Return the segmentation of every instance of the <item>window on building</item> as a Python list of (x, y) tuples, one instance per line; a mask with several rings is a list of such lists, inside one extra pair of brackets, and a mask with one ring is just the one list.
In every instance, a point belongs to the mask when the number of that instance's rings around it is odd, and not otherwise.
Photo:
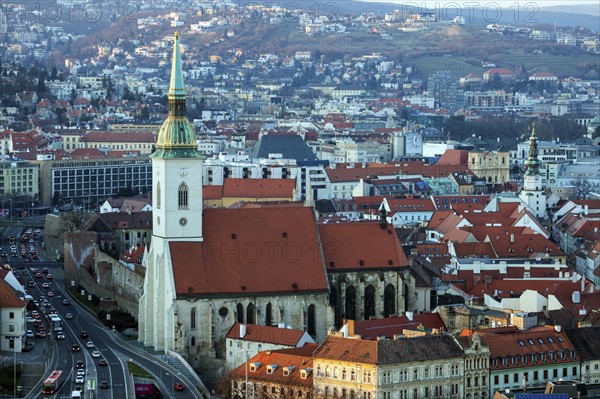
[(188, 188), (186, 184), (185, 183), (181, 183), (178, 190), (178, 209), (188, 209), (189, 206), (188, 201)]
[(192, 329), (196, 328), (196, 308), (192, 308), (191, 310), (190, 319), (190, 324)]
[(158, 182), (157, 185), (157, 194), (156, 207), (157, 209), (161, 209), (161, 189), (160, 182)]

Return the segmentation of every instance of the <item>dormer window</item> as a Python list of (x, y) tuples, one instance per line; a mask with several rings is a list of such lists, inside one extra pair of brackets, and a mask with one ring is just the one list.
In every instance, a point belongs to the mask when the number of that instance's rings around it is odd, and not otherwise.
[(250, 363), (250, 368), (249, 366), (250, 372), (256, 372), (260, 366), (261, 364), (261, 362), (254, 362)]
[(312, 370), (312, 368), (308, 368), (306, 369), (302, 369), (300, 373), (301, 379), (307, 379)]
[(296, 366), (288, 366), (283, 368), (283, 374), (284, 376), (288, 376), (294, 371), (295, 367)]
[(267, 366), (267, 374), (272, 374), (274, 373), (278, 366), (277, 364), (272, 364)]

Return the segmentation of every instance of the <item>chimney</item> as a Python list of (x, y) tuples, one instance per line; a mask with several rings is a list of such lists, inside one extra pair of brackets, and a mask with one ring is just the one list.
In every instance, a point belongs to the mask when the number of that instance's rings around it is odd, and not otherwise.
[(405, 314), (409, 321), (413, 321), (414, 313), (411, 311), (406, 311)]
[(243, 339), (245, 337), (246, 333), (246, 324), (240, 324), (240, 338)]
[(581, 276), (581, 287), (580, 291), (583, 292), (585, 291), (585, 280), (584, 276)]
[(555, 331), (558, 333), (562, 332), (561, 331), (561, 325), (555, 325)]
[(585, 204), (584, 207), (584, 215), (587, 216), (588, 216), (588, 204)]
[(280, 322), (279, 324), (278, 322), (278, 328), (286, 329), (285, 328), (285, 323)]
[(347, 320), (347, 331), (348, 337), (353, 337), (355, 334), (355, 329), (354, 320)]
[(514, 243), (514, 234), (511, 234), (510, 237), (510, 242), (513, 243)]
[(572, 302), (575, 304), (579, 304), (580, 302), (580, 292), (578, 291), (573, 291), (572, 296)]

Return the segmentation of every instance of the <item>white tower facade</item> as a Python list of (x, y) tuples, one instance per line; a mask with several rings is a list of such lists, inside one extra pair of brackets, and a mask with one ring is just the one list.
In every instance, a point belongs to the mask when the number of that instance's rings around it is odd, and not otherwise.
[(525, 174), (523, 188), (519, 195), (522, 202), (529, 207), (536, 218), (541, 219), (545, 219), (547, 216), (546, 205), (547, 207), (545, 189), (542, 183), (542, 177), (539, 171), (541, 162), (538, 159), (537, 138), (533, 127), (530, 139), (529, 157), (525, 163), (527, 170)]

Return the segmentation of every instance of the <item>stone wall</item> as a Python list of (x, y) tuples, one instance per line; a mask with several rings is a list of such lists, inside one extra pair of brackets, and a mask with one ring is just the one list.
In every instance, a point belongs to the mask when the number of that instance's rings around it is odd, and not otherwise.
[(99, 250), (97, 244), (97, 234), (93, 232), (81, 232), (68, 232), (64, 234), (65, 276), (67, 286), (82, 286), (89, 293), (101, 298), (109, 298), (115, 301), (118, 309), (125, 311), (137, 319), (139, 310), (139, 299), (143, 290), (144, 271), (140, 268), (132, 270), (115, 259)]

